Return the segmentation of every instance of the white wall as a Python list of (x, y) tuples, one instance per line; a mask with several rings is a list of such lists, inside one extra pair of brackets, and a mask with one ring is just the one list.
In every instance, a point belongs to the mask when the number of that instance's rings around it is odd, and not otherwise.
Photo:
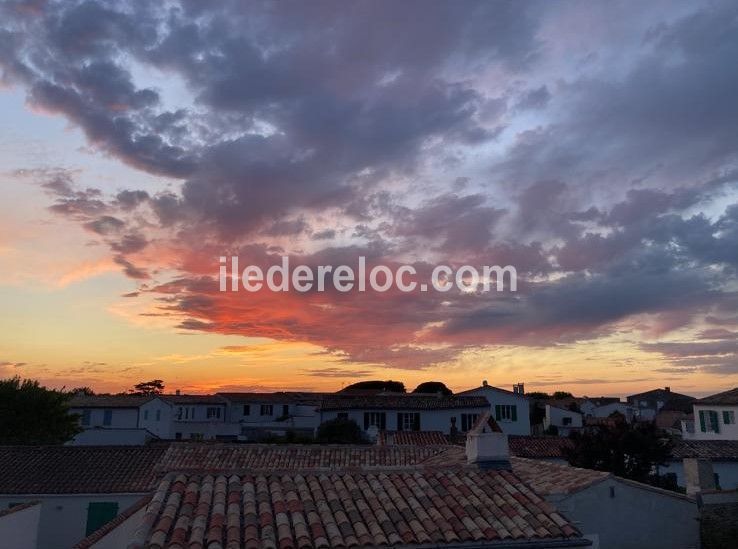
[(623, 415), (629, 423), (632, 421), (636, 414), (636, 409), (625, 403), (612, 403), (593, 408), (591, 411), (591, 416), (598, 418), (608, 418), (612, 413), (617, 412)]
[[(722, 490), (734, 490), (738, 489), (738, 461), (712, 461), (713, 472), (717, 474), (719, 485)], [(668, 466), (659, 468), (659, 474), (674, 473), (677, 477), (678, 486), (685, 487), (685, 483), (683, 467), (683, 462), (680, 460), (669, 462)]]
[[(129, 428), (134, 428), (138, 427), (138, 408), (110, 408), (106, 410), (112, 410), (111, 425), (104, 425), (104, 413), (106, 409), (102, 408), (70, 408), (70, 413), (75, 413), (80, 415), (79, 422), (84, 429), (98, 427)], [(82, 414), (85, 409), (90, 410), (90, 422), (86, 425), (82, 425)]]
[[(0, 517), (0, 546), (4, 549), (37, 549), (38, 545), (38, 531), (40, 522), (41, 510), (41, 505), (39, 504)], [(0, 505), (0, 509), (6, 509), (7, 505), (4, 506)]]
[(87, 429), (77, 434), (67, 445), (143, 445), (154, 437), (144, 429), (126, 428), (121, 429), (109, 428), (95, 428), (91, 429)]
[[(552, 424), (558, 428), (558, 434), (561, 436), (567, 436), (571, 430), (581, 428), (583, 424), (583, 416), (581, 413), (552, 406), (547, 404), (545, 408), (545, 416), (543, 421), (544, 429), (548, 429)], [(569, 425), (564, 425), (564, 418), (571, 418)]]
[(495, 418), (495, 405), (511, 405), (516, 406), (517, 416), (517, 421), (507, 420), (499, 420), (498, 423), (505, 434), (512, 435), (531, 435), (529, 402), (527, 398), (488, 386), (468, 391), (464, 391), (463, 395), (476, 396), (484, 396), (490, 404), (491, 417)]
[(174, 438), (172, 426), (173, 420), (173, 407), (159, 398), (155, 398), (143, 404), (140, 408), (140, 426), (162, 439), (170, 439)]
[[(725, 424), (723, 420), (723, 411), (732, 411), (735, 418), (738, 422), (738, 406), (722, 406), (700, 405), (695, 404), (693, 407), (694, 413), (694, 433), (684, 437), (696, 440), (738, 440), (738, 423)], [(701, 432), (699, 412), (716, 411), (718, 416), (719, 432)], [(709, 421), (706, 427), (709, 428)]]
[(683, 498), (670, 496), (647, 488), (639, 488), (630, 483), (615, 479), (608, 479), (568, 496), (552, 496), (547, 498), (555, 504), (559, 511), (571, 521), (584, 535), (597, 534), (602, 549), (686, 549), (699, 547), (699, 532), (698, 511), (696, 503)]
[(456, 417), (456, 427), (460, 432), (462, 427), (461, 414), (475, 414), (480, 415), (487, 411), (487, 408), (476, 408), (464, 408), (429, 410), (406, 410), (402, 409), (362, 410), (337, 410), (325, 411), (321, 413), (321, 423), (338, 417), (338, 413), (347, 413), (349, 418), (355, 421), (363, 430), (364, 426), (364, 412), (378, 412), (386, 414), (386, 430), (393, 431), (397, 431), (397, 413), (412, 413), (416, 412), (420, 413), (420, 431), (440, 431), (448, 435), (451, 427), (451, 418)]
[[(41, 501), (41, 513), (39, 526), (38, 549), (69, 549), (77, 543), (86, 537), (87, 509), (90, 502), (117, 502), (119, 514), (135, 503), (145, 494), (134, 494), (46, 495), (0, 495), (0, 509), (6, 509), (10, 503), (22, 503), (34, 500)], [(0, 539), (0, 547), (4, 547)]]

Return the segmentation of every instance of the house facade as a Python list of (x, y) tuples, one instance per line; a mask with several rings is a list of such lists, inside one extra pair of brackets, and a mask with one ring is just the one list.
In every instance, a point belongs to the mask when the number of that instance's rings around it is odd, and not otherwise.
[(738, 388), (733, 389), (694, 401), (693, 406), (693, 421), (683, 420), (683, 438), (693, 440), (738, 440), (738, 425), (736, 421), (738, 414)]
[(320, 406), (320, 423), (339, 417), (355, 421), (366, 433), (377, 433), (381, 431), (439, 431), (446, 435), (467, 432), (482, 414), (490, 408), (486, 398), (479, 396), (455, 396), (400, 394), (380, 394), (371, 396), (357, 396), (333, 395), (322, 400)]
[(67, 444), (74, 445), (108, 445), (113, 444), (134, 445), (143, 444), (157, 436), (146, 430), (141, 421), (141, 407), (152, 400), (152, 396), (124, 395), (88, 395), (78, 394), (71, 399), (69, 405), (69, 412), (79, 416), (79, 425), (82, 430)]
[(637, 410), (638, 419), (644, 421), (652, 421), (663, 407), (670, 401), (674, 399), (689, 400), (693, 400), (693, 397), (674, 392), (668, 387), (651, 390), (626, 397), (626, 402)]
[(227, 401), (229, 408), (227, 417), (229, 422), (238, 426), (238, 439), (246, 441), (257, 440), (269, 435), (282, 436), (289, 432), (312, 436), (319, 425), (320, 419), (318, 408), (323, 395), (319, 393), (299, 392), (277, 392), (273, 393), (218, 393)]
[(545, 416), (543, 420), (543, 426), (545, 431), (555, 430), (559, 436), (567, 436), (573, 432), (582, 428), (583, 424), (583, 414), (579, 412), (565, 408), (558, 407), (550, 404), (545, 404)]
[(456, 396), (482, 396), (488, 401), (491, 414), (505, 434), (512, 435), (531, 435), (529, 400), (525, 397), (523, 384), (514, 385), (514, 390), (510, 391), (489, 385), (485, 379), (480, 387), (460, 392)]

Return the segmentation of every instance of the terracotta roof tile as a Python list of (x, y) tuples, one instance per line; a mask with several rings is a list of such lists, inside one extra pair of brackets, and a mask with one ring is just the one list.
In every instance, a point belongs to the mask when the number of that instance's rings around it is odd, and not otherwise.
[(377, 443), (380, 446), (418, 446), (449, 445), (449, 438), (440, 431), (381, 431), (378, 436)]
[(569, 494), (580, 490), (611, 477), (611, 473), (562, 465), (540, 460), (536, 460), (517, 457), (511, 457), (510, 461), (514, 472), (538, 493), (543, 495), (560, 494)]
[(176, 443), (170, 445), (155, 467), (161, 472), (211, 469), (220, 471), (227, 470), (237, 471), (250, 470), (290, 471), (306, 469), (325, 469), (408, 466), (420, 463), (433, 456), (443, 452), (447, 447), (429, 446), (398, 446), (388, 447), (368, 446), (318, 445), (220, 444)]
[(508, 441), (511, 454), (519, 457), (530, 458), (565, 458), (565, 450), (572, 447), (572, 442), (569, 438), (554, 436), (509, 436)]
[[(130, 548), (203, 547), (203, 531), (207, 547), (273, 549), (433, 544), (522, 540), (533, 541), (579, 537), (579, 532), (510, 471), (484, 471), (474, 468), (454, 467), (446, 470), (412, 469), (358, 471), (220, 474), (170, 473), (163, 479), (150, 504)], [(195, 500), (202, 503), (195, 507), (186, 503)], [(191, 532), (185, 542), (185, 532)]]
[(738, 405), (738, 388), (733, 389), (712, 395), (711, 395), (695, 401), (694, 404), (703, 405)]
[(738, 441), (732, 440), (676, 440), (671, 451), (671, 457), (676, 459), (693, 458), (698, 458), (725, 461), (738, 461)]
[(165, 446), (126, 447), (111, 446), (0, 446), (0, 493), (7, 494), (106, 493), (144, 493), (155, 487), (161, 475), (152, 471), (166, 450)]

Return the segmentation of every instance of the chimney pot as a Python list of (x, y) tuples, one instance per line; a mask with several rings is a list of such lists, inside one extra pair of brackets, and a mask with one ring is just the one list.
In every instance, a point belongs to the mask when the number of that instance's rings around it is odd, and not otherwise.
[(483, 387), (487, 387), (488, 386), (488, 382), (486, 379), (482, 381), (482, 383)]
[(670, 387), (668, 386), (666, 386), (665, 389), (666, 392), (670, 392)]
[(178, 397), (181, 394), (180, 389), (176, 389), (175, 393)]

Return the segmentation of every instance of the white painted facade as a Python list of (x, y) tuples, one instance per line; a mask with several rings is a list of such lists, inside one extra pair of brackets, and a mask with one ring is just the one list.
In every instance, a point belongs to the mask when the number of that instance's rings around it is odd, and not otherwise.
[(578, 412), (546, 404), (545, 409), (545, 416), (543, 420), (544, 431), (552, 426), (557, 428), (559, 436), (567, 436), (572, 432), (579, 429), (583, 426), (583, 414)]
[(738, 440), (738, 405), (721, 405), (693, 404), (694, 416), (693, 424), (690, 427), (685, 421), (681, 422), (683, 426), (682, 433), (684, 439), (697, 440)]
[(253, 398), (243, 394), (236, 397), (224, 396), (229, 402), (228, 421), (237, 426), (239, 440), (256, 440), (266, 435), (282, 436), (291, 431), (306, 435), (313, 436), (320, 422), (320, 415), (317, 410), (318, 402), (301, 402), (286, 394), (282, 401), (278, 396), (265, 398), (255, 394)]
[[(722, 490), (738, 490), (738, 460), (711, 460), (712, 469), (716, 477), (717, 486)], [(670, 460), (667, 467), (659, 467), (659, 474), (675, 473), (679, 487), (686, 487), (684, 469), (682, 460)]]
[[(37, 549), (40, 547), (38, 543), (38, 533), (40, 524), (41, 510), (41, 504), (36, 504), (17, 511), (13, 511), (8, 514), (0, 516), (0, 547), (8, 549)], [(4, 506), (0, 505), (0, 511), (4, 510)]]
[[(69, 549), (87, 536), (86, 532), (88, 516), (88, 510), (90, 503), (117, 503), (119, 514), (138, 501), (144, 494), (84, 494), (62, 495), (30, 495), (0, 495), (0, 509), (7, 509), (11, 503), (24, 503), (30, 501), (41, 501), (40, 512), (37, 545), (38, 549)], [(0, 547), (7, 547), (2, 541), (0, 537)]]
[[(406, 430), (439, 431), (445, 434), (450, 434), (453, 425), (460, 432), (464, 432), (470, 428), (482, 413), (488, 411), (487, 407), (471, 407), (469, 408), (421, 409), (403, 408), (376, 408), (333, 410), (321, 411), (321, 423), (341, 416), (354, 421), (365, 431), (370, 431), (365, 425), (365, 414), (370, 414), (369, 427), (375, 426), (379, 429), (391, 431)], [(419, 420), (419, 429), (408, 429), (398, 424), (398, 414), (403, 414), (403, 419), (408, 414), (418, 414)], [(385, 422), (381, 426), (376, 424), (383, 417)]]
[(568, 495), (552, 495), (545, 498), (556, 505), (560, 512), (574, 523), (587, 538), (599, 540), (599, 548), (604, 549), (695, 549), (699, 547), (699, 514), (696, 502), (680, 495), (615, 477), (611, 477)]
[(481, 387), (461, 392), (459, 395), (482, 396), (486, 398), (490, 405), (489, 407), (491, 415), (497, 422), (505, 434), (512, 435), (531, 435), (529, 400), (523, 395), (488, 385), (482, 385)]
[(112, 407), (108, 408), (100, 407), (74, 407), (70, 409), (70, 413), (79, 414), (80, 418), (80, 425), (83, 429), (102, 428), (137, 428), (139, 411), (137, 407), (124, 408), (120, 407)]
[(628, 422), (632, 422), (637, 417), (638, 411), (627, 403), (620, 402), (618, 403), (612, 403), (597, 407), (592, 408), (590, 413), (585, 415), (597, 418), (606, 418), (616, 412), (622, 414)]

